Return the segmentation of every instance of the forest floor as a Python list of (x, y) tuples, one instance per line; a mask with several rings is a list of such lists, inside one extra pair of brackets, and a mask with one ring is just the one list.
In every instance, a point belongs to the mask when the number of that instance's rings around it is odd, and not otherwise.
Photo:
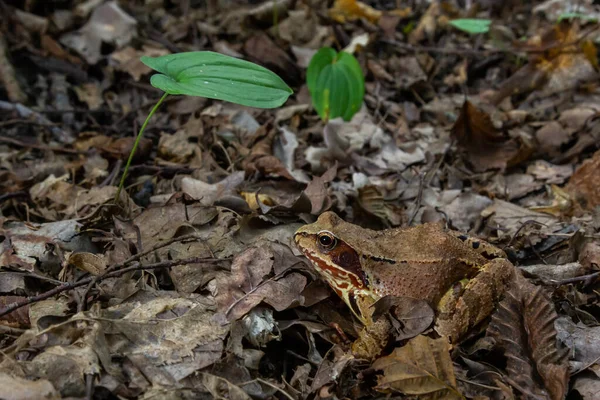
[[(0, 1), (0, 398), (175, 399), (235, 399), (376, 398), (513, 399), (600, 399), (600, 94), (598, 57), (600, 6), (591, 0), (496, 1), (284, 0), (252, 1), (139, 0), (118, 2), (98, 0)], [(377, 230), (435, 222), (495, 244), (526, 277), (511, 287), (486, 329), (454, 349), (434, 334), (417, 310), (409, 310), (395, 320), (396, 341), (374, 362), (355, 359), (347, 349), (362, 326), (293, 244), (295, 230), (332, 210), (347, 222)], [(257, 109), (199, 97), (170, 96), (150, 120), (117, 203), (116, 190), (138, 130), (163, 93), (149, 84), (152, 72), (139, 57), (202, 50), (214, 51), (260, 64), (279, 75), (295, 92), (281, 108)], [(350, 45), (366, 77), (363, 107), (350, 121), (323, 121), (313, 108), (305, 74), (313, 53), (324, 46), (342, 50)], [(463, 18), (492, 21), (483, 33), (468, 33), (450, 23)]]

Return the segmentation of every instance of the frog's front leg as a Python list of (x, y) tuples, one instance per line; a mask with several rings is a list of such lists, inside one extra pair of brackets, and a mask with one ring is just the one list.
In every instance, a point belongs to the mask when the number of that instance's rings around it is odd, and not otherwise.
[(438, 315), (435, 328), (440, 335), (448, 337), (453, 344), (461, 341), (469, 331), (487, 318), (494, 310), (517, 272), (515, 267), (507, 260), (502, 258), (495, 258), (483, 266), (475, 277), (467, 282), (462, 282), (449, 289), (438, 304)]
[(381, 316), (378, 320), (367, 325), (359, 332), (359, 336), (353, 344), (351, 350), (354, 357), (361, 359), (371, 360), (381, 354), (389, 342), (392, 325), (385, 316)]

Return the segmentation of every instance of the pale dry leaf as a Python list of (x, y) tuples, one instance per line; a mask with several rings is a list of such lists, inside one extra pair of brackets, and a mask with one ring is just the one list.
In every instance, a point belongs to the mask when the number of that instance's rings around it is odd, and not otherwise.
[(201, 204), (209, 206), (213, 204), (217, 199), (228, 194), (235, 194), (236, 188), (244, 182), (244, 171), (237, 171), (224, 179), (214, 184), (207, 183), (200, 180), (189, 177), (184, 177), (181, 182), (182, 191), (195, 199), (199, 200)]
[(594, 364), (598, 365), (600, 362), (600, 326), (587, 326), (580, 322), (576, 324), (568, 317), (562, 316), (556, 320), (555, 325), (557, 332), (557, 338), (571, 349), (573, 370), (576, 372), (589, 367)]
[(85, 252), (77, 252), (71, 254), (68, 258), (68, 263), (83, 271), (84, 271), (96, 276), (102, 275), (106, 270), (107, 266), (107, 262), (105, 258), (102, 254), (96, 254)]
[(584, 376), (578, 376), (575, 380), (573, 387), (573, 391), (577, 391), (580, 395), (583, 400), (596, 400), (600, 391), (600, 378), (589, 374)]
[(251, 397), (238, 386), (223, 378), (218, 376), (207, 373), (201, 373), (202, 383), (215, 399), (245, 400), (251, 400)]
[(66, 46), (74, 50), (84, 57), (89, 64), (96, 64), (102, 57), (101, 50), (102, 42), (113, 43), (119, 48), (129, 43), (136, 33), (136, 29), (137, 21), (122, 10), (116, 2), (112, 1), (95, 8), (88, 22), (79, 30), (65, 34), (60, 38), (60, 42)]
[(117, 353), (140, 357), (176, 381), (184, 378), (195, 371), (210, 365), (221, 357), (223, 348), (223, 340), (229, 329), (227, 322), (216, 318), (214, 301), (194, 294), (181, 298), (177, 293), (161, 291), (160, 296), (141, 293), (116, 306), (103, 310), (102, 317), (106, 324), (105, 331), (110, 344), (111, 354)]
[(458, 390), (450, 353), (450, 349), (447, 340), (443, 338), (431, 339), (423, 335), (419, 335), (409, 341), (405, 346), (395, 349), (390, 355), (377, 359), (373, 364), (374, 369), (382, 371), (383, 375), (378, 378), (377, 390), (386, 392), (393, 391), (399, 392), (409, 395), (415, 395), (422, 399), (465, 399)]
[(9, 375), (3, 372), (0, 372), (0, 398), (8, 400), (36, 400), (40, 399), (51, 400), (58, 400), (62, 398), (60, 395), (49, 381), (44, 379), (40, 379), (33, 381), (29, 379)]

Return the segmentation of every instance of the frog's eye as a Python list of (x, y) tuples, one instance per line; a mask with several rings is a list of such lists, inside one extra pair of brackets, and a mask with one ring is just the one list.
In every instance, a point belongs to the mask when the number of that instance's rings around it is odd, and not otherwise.
[(317, 236), (317, 240), (320, 247), (325, 250), (329, 250), (333, 249), (336, 245), (337, 241), (335, 237), (332, 233), (325, 231), (321, 232), (319, 232)]

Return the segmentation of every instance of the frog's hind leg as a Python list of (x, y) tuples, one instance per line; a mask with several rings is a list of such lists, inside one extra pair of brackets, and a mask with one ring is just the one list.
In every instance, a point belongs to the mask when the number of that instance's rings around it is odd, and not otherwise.
[(460, 282), (461, 287), (453, 286), (442, 298), (438, 304), (438, 315), (435, 328), (440, 335), (449, 337), (451, 343), (459, 343), (470, 330), (488, 317), (493, 311), (517, 272), (514, 266), (507, 259), (497, 258), (484, 265), (476, 276), (467, 282)]

